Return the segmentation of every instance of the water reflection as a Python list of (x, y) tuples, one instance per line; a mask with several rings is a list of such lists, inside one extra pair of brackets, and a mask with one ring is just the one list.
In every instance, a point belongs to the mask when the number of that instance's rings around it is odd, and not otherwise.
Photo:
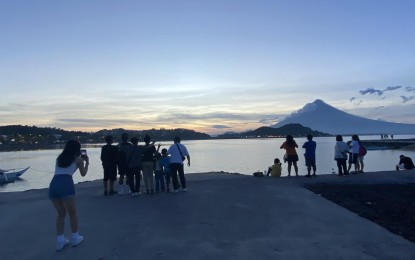
[[(279, 148), (285, 139), (281, 138), (274, 139), (252, 139), (183, 141), (190, 153), (192, 163), (191, 167), (185, 166), (185, 173), (193, 173), (219, 171), (247, 174), (251, 175), (255, 171), (264, 171), (273, 161), (277, 157), (282, 159), (285, 150)], [(22, 181), (0, 186), (0, 191), (19, 191), (31, 189), (46, 188), (53, 175), (54, 167), (54, 162), (61, 150), (40, 150), (36, 151), (4, 152), (0, 153), (0, 168), (22, 168), (28, 166), (32, 166), (23, 176)], [(383, 151), (369, 151), (365, 158), (365, 171), (379, 171), (394, 170), (400, 154), (405, 154), (415, 159), (415, 152), (411, 151), (391, 150)], [(317, 144), (316, 156), (317, 174), (330, 174), (337, 169), (334, 159), (334, 151), (335, 137), (317, 137), (313, 139)], [(74, 182), (102, 179), (102, 168), (100, 158), (100, 148), (88, 148), (88, 154), (90, 158), (90, 163), (88, 175), (83, 178), (77, 172), (74, 177)], [(306, 142), (306, 138), (295, 138), (299, 146), (297, 150), (300, 159), (298, 163), (300, 176), (307, 174), (303, 156), (304, 150), (300, 147)], [(361, 136), (361, 140), (379, 139), (379, 136)], [(287, 164), (283, 164), (282, 176), (287, 176)], [(402, 138), (414, 138), (414, 134), (409, 136), (395, 136), (395, 139)], [(170, 146), (171, 142), (162, 142), (162, 148)], [(350, 136), (345, 136), (344, 141), (350, 140)]]

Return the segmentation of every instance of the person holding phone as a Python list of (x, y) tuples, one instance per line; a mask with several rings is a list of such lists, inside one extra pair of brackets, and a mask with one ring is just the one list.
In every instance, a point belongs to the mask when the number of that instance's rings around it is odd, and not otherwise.
[(75, 198), (75, 190), (72, 176), (78, 169), (83, 178), (88, 172), (89, 160), (85, 150), (84, 154), (81, 154), (81, 146), (79, 142), (75, 140), (71, 140), (66, 143), (62, 153), (56, 158), (55, 173), (49, 186), (49, 196), (57, 213), (56, 224), (57, 239), (56, 242), (56, 251), (60, 251), (70, 243), (64, 236), (64, 229), (65, 217), (68, 212), (72, 234), (71, 243), (74, 247), (80, 244), (84, 238), (78, 232), (78, 221)]

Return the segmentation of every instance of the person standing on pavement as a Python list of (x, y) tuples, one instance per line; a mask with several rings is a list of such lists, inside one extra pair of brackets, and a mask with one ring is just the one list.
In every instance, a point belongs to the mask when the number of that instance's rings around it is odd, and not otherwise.
[(49, 197), (53, 204), (57, 214), (56, 219), (56, 230), (57, 234), (56, 247), (56, 251), (60, 251), (69, 244), (69, 240), (64, 237), (64, 230), (65, 218), (67, 214), (69, 215), (71, 230), (72, 232), (71, 243), (74, 247), (78, 245), (83, 241), (84, 237), (78, 234), (78, 221), (75, 196), (75, 189), (72, 176), (78, 169), (83, 178), (88, 172), (89, 158), (86, 154), (81, 155), (81, 144), (75, 140), (69, 140), (66, 144), (61, 154), (57, 157), (55, 165), (55, 172), (49, 186)]
[(349, 145), (349, 159), (348, 172), (350, 172), (351, 166), (353, 163), (355, 171), (351, 173), (357, 174), (359, 171), (359, 163), (358, 159), (360, 146), (360, 140), (358, 136), (359, 135), (352, 135), (352, 139)]
[(348, 149), (348, 145), (343, 141), (343, 137), (341, 135), (337, 135), (336, 138), (336, 143), (334, 149), (334, 158), (337, 164), (338, 170), (338, 175), (341, 176), (347, 175), (349, 174), (347, 168)]
[[(308, 141), (303, 144), (302, 148), (305, 148), (305, 155), (304, 153), (305, 159), (305, 163), (307, 167), (308, 175), (307, 173), (306, 177), (314, 176), (315, 178), (316, 174), (316, 158), (315, 154), (316, 148), (316, 142), (312, 140), (314, 138), (313, 137), (310, 133), (309, 135), (308, 133), (307, 138)], [(313, 175), (311, 175), (311, 167), (313, 170)]]
[(285, 149), (286, 151), (286, 156), (284, 156), (284, 162), (287, 161), (288, 163), (288, 177), (292, 176), (291, 175), (291, 168), (293, 164), (295, 172), (295, 173), (298, 178), (298, 170), (297, 161), (299, 160), (297, 154), (296, 149), (298, 146), (294, 139), (292, 135), (288, 135), (286, 136), (286, 140), (280, 147), (280, 149)]
[(183, 192), (187, 192), (187, 187), (184, 172), (184, 166), (183, 162), (187, 157), (187, 165), (190, 166), (190, 156), (187, 149), (184, 145), (180, 143), (181, 139), (177, 135), (174, 139), (174, 144), (170, 146), (167, 153), (171, 155), (170, 160), (170, 171), (172, 179), (173, 185), (173, 192), (177, 194), (179, 188), (178, 177), (180, 178), (181, 187)]
[(154, 194), (154, 180), (153, 176), (154, 168), (154, 156), (157, 151), (154, 145), (155, 141), (151, 142), (150, 144), (151, 139), (149, 135), (147, 133), (144, 138), (145, 145), (143, 147), (143, 154), (141, 166), (142, 168), (143, 176), (146, 189), (146, 194)]
[(128, 133), (123, 133), (121, 137), (121, 143), (119, 143), (118, 148), (118, 174), (120, 175), (119, 179), (118, 194), (121, 195), (125, 195), (130, 193), (129, 187), (126, 185), (124, 185), (124, 179), (127, 173), (128, 167), (127, 156), (130, 152), (132, 149), (132, 144), (128, 142), (129, 137)]
[(130, 140), (132, 145), (129, 152), (127, 156), (128, 169), (127, 170), (127, 182), (129, 186), (131, 193), (132, 197), (140, 195), (141, 166), (141, 165), (143, 154), (143, 146), (139, 145), (138, 144), (139, 139), (136, 137), (132, 137)]
[[(114, 189), (114, 183), (117, 177), (117, 165), (118, 149), (116, 146), (112, 145), (113, 141), (113, 136), (109, 135), (104, 138), (107, 144), (103, 146), (101, 150), (101, 154), (100, 158), (102, 162), (104, 175), (103, 181), (104, 189), (104, 195), (113, 195), (117, 193)], [(110, 189), (108, 193), (108, 180)]]

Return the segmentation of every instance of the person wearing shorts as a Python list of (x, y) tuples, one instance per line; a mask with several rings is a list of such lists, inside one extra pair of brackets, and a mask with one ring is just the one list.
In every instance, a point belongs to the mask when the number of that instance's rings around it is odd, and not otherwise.
[[(306, 149), (305, 150), (305, 155), (304, 153), (305, 159), (305, 163), (307, 168), (308, 174), (305, 176), (307, 177), (314, 176), (315, 178), (316, 174), (316, 158), (315, 154), (316, 148), (316, 142), (312, 140), (314, 138), (313, 137), (310, 133), (309, 135), (308, 133), (307, 138), (308, 141), (303, 144), (302, 148)], [(313, 169), (313, 175), (311, 175), (311, 169)]]
[(85, 176), (88, 171), (89, 159), (87, 155), (82, 155), (80, 150), (81, 146), (79, 142), (75, 140), (71, 140), (66, 143), (63, 151), (56, 160), (55, 173), (50, 183), (48, 193), (49, 193), (49, 197), (52, 202), (57, 214), (56, 223), (57, 238), (56, 243), (56, 251), (60, 251), (69, 244), (69, 240), (64, 237), (64, 231), (65, 216), (68, 213), (70, 220), (72, 235), (71, 242), (73, 247), (78, 245), (85, 239), (78, 232), (78, 220), (75, 199), (75, 190), (72, 175), (79, 169), (81, 176)]
[(294, 140), (292, 135), (288, 135), (286, 136), (286, 140), (280, 147), (280, 149), (285, 149), (286, 151), (286, 155), (284, 159), (284, 161), (288, 162), (288, 177), (292, 176), (291, 175), (291, 168), (293, 164), (294, 168), (297, 177), (298, 175), (298, 165), (297, 167), (298, 156), (296, 150), (298, 146)]
[[(101, 159), (103, 167), (104, 178), (103, 179), (104, 191), (104, 195), (113, 195), (117, 193), (114, 189), (114, 183), (117, 177), (117, 163), (118, 149), (116, 146), (112, 145), (113, 141), (113, 136), (109, 135), (105, 137), (106, 145), (102, 147), (100, 159)], [(110, 189), (108, 193), (108, 180), (109, 182)]]
[(121, 137), (121, 143), (119, 143), (118, 148), (118, 161), (117, 159), (118, 167), (118, 174), (120, 175), (119, 179), (118, 194), (121, 195), (125, 195), (130, 193), (130, 191), (129, 187), (125, 184), (124, 183), (125, 176), (127, 175), (128, 167), (127, 156), (130, 152), (132, 147), (132, 144), (128, 142), (129, 136), (127, 133), (123, 133)]
[(358, 161), (360, 145), (360, 140), (358, 136), (359, 135), (352, 135), (352, 139), (349, 145), (349, 159), (348, 172), (350, 172), (351, 166), (353, 163), (355, 171), (353, 173), (353, 174), (357, 174), (359, 170), (359, 161)]

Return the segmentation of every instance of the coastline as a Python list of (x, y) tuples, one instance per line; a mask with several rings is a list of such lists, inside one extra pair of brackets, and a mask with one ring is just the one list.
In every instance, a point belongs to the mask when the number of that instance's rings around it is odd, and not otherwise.
[[(6, 259), (53, 259), (57, 257), (61, 259), (72, 259), (78, 257), (86, 259), (123, 259), (140, 257), (144, 259), (243, 259), (254, 257), (258, 259), (289, 258), (335, 259), (341, 257), (347, 259), (385, 258), (411, 259), (415, 258), (415, 244), (393, 234), (374, 223), (306, 189), (304, 185), (349, 185), (406, 184), (415, 183), (415, 172), (398, 172), (389, 171), (368, 173), (341, 178), (335, 175), (321, 175), (315, 178), (275, 178), (269, 177), (259, 178), (236, 173), (198, 173), (186, 175), (190, 191), (186, 193), (172, 194), (143, 195), (133, 198), (126, 196), (102, 197), (102, 184), (100, 180), (83, 182), (76, 185), (80, 231), (85, 237), (85, 242), (76, 248), (67, 248), (58, 254), (54, 250), (54, 226), (55, 214), (51, 204), (47, 197), (47, 188), (14, 193), (2, 193), (0, 197), (0, 211), (4, 212), (0, 226), (0, 233), (9, 235), (0, 237), (0, 254)], [(67, 222), (65, 234), (70, 234)], [(25, 244), (25, 250), (21, 250), (21, 244)], [(120, 215), (123, 220), (120, 224)], [(27, 235), (29, 229), (31, 235)]]

